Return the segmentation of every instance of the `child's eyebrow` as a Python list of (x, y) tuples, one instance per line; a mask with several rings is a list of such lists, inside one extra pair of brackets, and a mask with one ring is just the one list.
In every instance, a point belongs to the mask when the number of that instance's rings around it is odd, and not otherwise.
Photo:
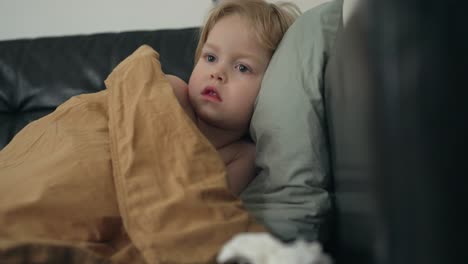
[(206, 47), (217, 51), (218, 50), (220, 49), (215, 45), (207, 42), (204, 44), (204, 47)]
[[(258, 55), (257, 57), (255, 53), (250, 53), (243, 51), (245, 52), (236, 53), (235, 56), (249, 59), (253, 60), (256, 63), (261, 64), (262, 62), (262, 61)], [(218, 46), (214, 44), (206, 42), (204, 45), (204, 48), (207, 48), (216, 51), (216, 52), (220, 50)]]

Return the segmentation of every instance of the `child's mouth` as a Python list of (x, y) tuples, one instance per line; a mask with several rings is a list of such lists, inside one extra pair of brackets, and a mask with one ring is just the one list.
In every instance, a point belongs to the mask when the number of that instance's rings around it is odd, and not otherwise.
[(222, 102), (221, 96), (218, 93), (215, 87), (208, 86), (203, 90), (201, 94), (211, 99), (214, 99), (215, 101)]

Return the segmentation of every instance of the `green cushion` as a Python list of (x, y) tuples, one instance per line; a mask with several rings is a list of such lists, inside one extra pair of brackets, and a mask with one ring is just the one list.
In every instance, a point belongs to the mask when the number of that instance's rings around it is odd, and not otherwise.
[(281, 42), (271, 61), (263, 80), (261, 89), (257, 99), (255, 109), (250, 128), (251, 134), (257, 145), (257, 153), (256, 164), (259, 169), (258, 175), (241, 195), (246, 207), (280, 239), (289, 240), (301, 237), (310, 240), (318, 239), (321, 227), (325, 224), (326, 215), (331, 209), (330, 197), (327, 188), (330, 178), (330, 169), (323, 104), (324, 68), (333, 46), (338, 28), (342, 26), (342, 0), (329, 2), (313, 8), (301, 15), (288, 31)]

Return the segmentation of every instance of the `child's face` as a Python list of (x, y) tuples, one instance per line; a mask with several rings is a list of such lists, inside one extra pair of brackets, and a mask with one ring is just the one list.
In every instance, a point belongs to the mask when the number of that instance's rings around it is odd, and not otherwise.
[(192, 73), (189, 83), (189, 98), (199, 118), (211, 125), (219, 128), (232, 130), (237, 129), (247, 129), (252, 115), (255, 99), (259, 91), (262, 79), (271, 57), (270, 52), (261, 46), (257, 41), (255, 36), (251, 33), (252, 27), (245, 19), (238, 15), (229, 15), (219, 20), (214, 26), (208, 35), (207, 40), (202, 49), (201, 55)]

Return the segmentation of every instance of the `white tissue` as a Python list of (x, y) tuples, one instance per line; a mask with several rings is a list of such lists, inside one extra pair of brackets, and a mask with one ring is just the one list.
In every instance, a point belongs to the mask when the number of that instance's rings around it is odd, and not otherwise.
[(267, 233), (244, 233), (235, 236), (223, 246), (217, 258), (217, 263), (224, 263), (235, 262), (241, 264), (247, 263), (254, 264), (282, 264), (286, 263), (291, 264), (332, 264), (331, 258), (322, 251), (321, 245), (317, 242), (307, 242), (302, 240), (298, 240), (292, 243), (283, 243)]

